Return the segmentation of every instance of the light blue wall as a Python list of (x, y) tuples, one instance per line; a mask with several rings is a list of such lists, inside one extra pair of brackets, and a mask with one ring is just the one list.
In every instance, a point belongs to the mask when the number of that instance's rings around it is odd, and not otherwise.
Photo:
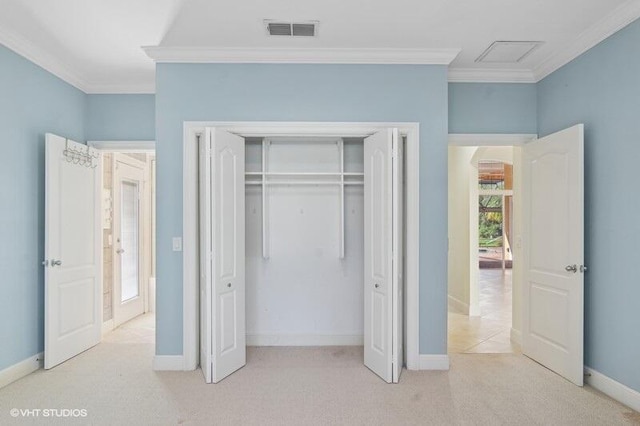
[(0, 152), (0, 199), (2, 203), (0, 210), (0, 235), (3, 240), (0, 251), (0, 371), (43, 350), (44, 330), (44, 278), (41, 264), (44, 254), (44, 136), (47, 131), (79, 141), (84, 141), (84, 127), (86, 95), (15, 53), (0, 45)]
[(536, 84), (460, 83), (449, 83), (449, 133), (529, 133), (533, 134), (537, 133), (536, 108)]
[(149, 94), (92, 94), (87, 96), (86, 133), (87, 140), (132, 140), (155, 140), (155, 95)]
[(637, 266), (640, 255), (640, 200), (638, 186), (638, 172), (640, 157), (640, 21), (637, 21), (538, 83), (538, 128), (541, 136), (580, 123), (585, 123), (585, 261), (589, 268), (585, 278), (585, 364), (640, 392), (640, 270)]
[(182, 354), (182, 253), (171, 252), (171, 237), (182, 235), (182, 152), (183, 122), (192, 120), (253, 121), (399, 121), (420, 123), (421, 163), (420, 308), (420, 353), (446, 354), (447, 295), (446, 247), (447, 241), (447, 71), (445, 66), (312, 65), (208, 64), (158, 64), (157, 69), (156, 119), (158, 166), (158, 211), (157, 266), (157, 354)]

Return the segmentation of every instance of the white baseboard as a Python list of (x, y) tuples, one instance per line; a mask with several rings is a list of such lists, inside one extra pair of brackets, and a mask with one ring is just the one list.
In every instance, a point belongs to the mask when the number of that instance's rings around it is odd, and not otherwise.
[(510, 333), (510, 338), (512, 342), (516, 343), (521, 346), (522, 344), (522, 338), (521, 331), (511, 328)]
[(102, 335), (104, 335), (114, 330), (114, 323), (113, 319), (111, 319), (102, 323)]
[(450, 295), (448, 295), (448, 301), (457, 311), (466, 315), (470, 314), (469, 313), (469, 304), (466, 303)]
[(450, 366), (450, 361), (448, 355), (428, 355), (421, 354), (419, 357), (419, 370), (449, 370)]
[(153, 359), (153, 371), (184, 371), (184, 359), (182, 355), (155, 355)]
[(261, 334), (246, 334), (246, 344), (249, 346), (360, 346), (364, 344), (364, 339), (363, 335), (325, 335), (303, 334), (266, 335)]
[(589, 385), (594, 388), (636, 411), (640, 412), (640, 392), (636, 391), (617, 381), (591, 368), (585, 366), (585, 382)]
[(43, 367), (44, 361), (43, 353), (41, 352), (4, 369), (0, 371), (0, 388), (20, 379)]

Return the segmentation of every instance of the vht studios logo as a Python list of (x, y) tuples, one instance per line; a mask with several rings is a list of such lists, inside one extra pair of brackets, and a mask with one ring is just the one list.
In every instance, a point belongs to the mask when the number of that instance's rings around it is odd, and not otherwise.
[(10, 415), (13, 417), (41, 417), (60, 418), (87, 417), (88, 413), (87, 409), (54, 408), (38, 409), (22, 409), (14, 408), (10, 410)]

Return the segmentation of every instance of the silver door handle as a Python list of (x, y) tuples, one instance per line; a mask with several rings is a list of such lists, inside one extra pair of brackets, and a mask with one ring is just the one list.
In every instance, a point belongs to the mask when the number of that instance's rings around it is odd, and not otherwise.
[(117, 249), (116, 252), (117, 254), (121, 254), (125, 252), (125, 250), (123, 249)]
[(379, 288), (379, 284), (376, 283), (374, 286), (375, 288)]
[(576, 264), (572, 265), (569, 265), (565, 267), (565, 269), (567, 272), (571, 272), (576, 273), (578, 269)]
[(57, 266), (61, 266), (62, 264), (61, 260), (51, 260), (51, 265), (52, 267)]

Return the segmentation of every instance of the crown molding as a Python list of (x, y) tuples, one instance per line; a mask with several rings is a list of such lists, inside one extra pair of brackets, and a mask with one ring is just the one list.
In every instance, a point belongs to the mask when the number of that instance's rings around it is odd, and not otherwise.
[(155, 81), (131, 84), (93, 84), (87, 85), (84, 91), (88, 94), (155, 94)]
[(537, 134), (452, 134), (454, 133), (448, 135), (448, 144), (451, 146), (521, 146), (537, 138)]
[(539, 81), (565, 65), (639, 18), (640, 18), (640, 0), (629, 0), (615, 9), (609, 14), (588, 28), (572, 41), (540, 63), (533, 71), (536, 81)]
[(156, 62), (171, 63), (299, 63), (328, 64), (421, 64), (448, 65), (455, 59), (461, 49), (442, 49), (364, 48), (229, 48), (147, 46), (143, 48), (146, 54)]
[(448, 82), (452, 82), (493, 83), (536, 83), (537, 81), (532, 71), (528, 69), (502, 69), (480, 68), (449, 68)]
[(44, 50), (37, 47), (31, 42), (23, 37), (9, 30), (0, 28), (0, 43), (11, 50), (76, 88), (86, 93), (87, 86), (87, 82), (60, 61)]

